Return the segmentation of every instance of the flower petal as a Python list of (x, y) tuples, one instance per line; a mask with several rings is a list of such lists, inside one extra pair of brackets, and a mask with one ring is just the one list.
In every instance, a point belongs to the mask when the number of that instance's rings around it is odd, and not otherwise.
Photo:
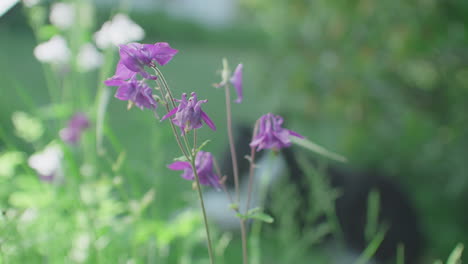
[(183, 170), (191, 167), (190, 163), (185, 161), (177, 161), (173, 163), (168, 165), (167, 167), (172, 170)]
[(176, 114), (176, 113), (178, 109), (178, 107), (177, 107), (173, 109), (172, 110), (162, 117), (161, 121), (162, 121), (175, 114)]
[(154, 60), (159, 64), (162, 66), (168, 63), (173, 57), (175, 55), (178, 53), (178, 50), (171, 48), (169, 44), (165, 42), (159, 42), (152, 45), (150, 44), (145, 44), (144, 47), (149, 53), (149, 57), (153, 60)]
[(135, 86), (130, 84), (131, 83), (125, 83), (124, 85), (120, 86), (116, 92), (115, 97), (120, 100), (133, 100), (134, 97), (136, 92), (137, 92)]
[(201, 112), (201, 116), (205, 123), (214, 131), (216, 131), (216, 127), (212, 120), (209, 117), (202, 109)]
[(243, 64), (238, 64), (238, 65), (236, 68), (230, 81), (236, 90), (237, 96), (239, 97), (234, 101), (237, 103), (241, 103), (243, 99), (243, 77), (242, 79)]
[(135, 77), (136, 73), (128, 69), (122, 62), (122, 60), (120, 60), (117, 65), (116, 71), (115, 74), (104, 82), (107, 86), (119, 86), (125, 83), (125, 81), (129, 79)]
[(299, 138), (303, 138), (305, 137), (300, 134), (291, 130), (288, 130), (289, 134), (292, 136), (294, 136)]

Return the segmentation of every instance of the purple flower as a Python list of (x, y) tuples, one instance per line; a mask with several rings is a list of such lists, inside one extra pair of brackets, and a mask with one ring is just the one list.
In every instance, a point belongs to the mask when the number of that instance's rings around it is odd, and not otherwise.
[(120, 86), (127, 80), (133, 77), (138, 73), (146, 79), (156, 79), (157, 77), (147, 73), (144, 68), (146, 66), (151, 67), (155, 67), (155, 63), (156, 63), (162, 66), (168, 63), (178, 51), (178, 50), (171, 48), (167, 42), (159, 42), (154, 44), (150, 44), (130, 43), (126, 45), (119, 45), (119, 51), (120, 59), (117, 65), (117, 68), (114, 76), (105, 81), (105, 84), (109, 86)]
[(251, 147), (257, 148), (257, 152), (263, 149), (269, 149), (278, 150), (285, 147), (289, 147), (292, 143), (291, 144), (290, 136), (295, 136), (303, 139), (303, 136), (291, 130), (286, 129), (281, 127), (283, 123), (283, 117), (276, 115), (276, 116), (271, 113), (267, 113), (269, 114), (264, 115), (257, 121), (258, 129), (257, 133), (254, 138), (250, 144)]
[(152, 89), (143, 81), (139, 81), (135, 78), (131, 78), (129, 82), (124, 82), (118, 89), (115, 95), (115, 97), (121, 100), (127, 100), (132, 102), (138, 107), (143, 110), (143, 108), (154, 109), (158, 106), (152, 95)]
[(70, 144), (76, 144), (79, 140), (81, 137), (82, 132), (89, 127), (90, 123), (88, 118), (87, 117), (84, 113), (76, 113), (69, 121), (67, 127), (63, 128), (59, 133), (60, 136), (63, 141)]
[[(213, 170), (213, 157), (211, 153), (202, 151), (199, 151), (195, 159), (195, 165), (200, 182), (200, 184), (215, 187), (213, 188), (220, 189), (219, 177)], [(177, 161), (167, 166), (170, 170), (182, 170), (184, 171), (181, 176), (185, 179), (190, 180), (194, 180), (195, 178), (190, 162), (186, 161)]]
[(235, 101), (237, 103), (241, 103), (243, 98), (243, 93), (242, 89), (243, 85), (242, 84), (243, 80), (242, 75), (243, 68), (243, 64), (238, 64), (238, 65), (235, 70), (232, 77), (231, 77), (230, 81), (236, 90), (238, 97)]
[(180, 105), (172, 110), (161, 119), (164, 120), (171, 116), (175, 115), (171, 120), (174, 124), (180, 127), (182, 131), (182, 135), (191, 130), (200, 128), (202, 125), (202, 119), (212, 130), (216, 130), (215, 125), (205, 112), (201, 108), (201, 104), (207, 102), (207, 100), (202, 100), (198, 101), (196, 93), (193, 92), (187, 101), (187, 95), (184, 93), (181, 100), (177, 100)]

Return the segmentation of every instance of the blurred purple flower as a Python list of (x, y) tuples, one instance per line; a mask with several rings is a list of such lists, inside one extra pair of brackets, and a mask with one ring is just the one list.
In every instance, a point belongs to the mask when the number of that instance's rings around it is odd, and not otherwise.
[(76, 113), (69, 121), (67, 127), (63, 128), (59, 133), (60, 136), (63, 141), (70, 144), (76, 144), (79, 140), (81, 137), (82, 132), (89, 127), (90, 123), (88, 118), (87, 117), (84, 113)]
[(143, 110), (143, 108), (154, 109), (158, 106), (155, 100), (152, 95), (152, 89), (143, 81), (138, 81), (135, 77), (126, 82), (124, 82), (118, 89), (115, 95), (115, 97), (121, 100), (127, 100), (132, 102), (138, 107)]
[(201, 108), (201, 104), (207, 102), (207, 100), (202, 100), (198, 101), (197, 96), (195, 92), (193, 92), (187, 101), (187, 95), (188, 94), (184, 93), (181, 100), (177, 100), (180, 105), (172, 110), (161, 119), (164, 120), (171, 116), (176, 115), (171, 120), (175, 125), (180, 127), (182, 131), (182, 135), (191, 130), (200, 128), (202, 125), (202, 119), (212, 130), (216, 130), (215, 125), (205, 112)]
[(241, 103), (243, 99), (243, 90), (242, 92), (243, 84), (243, 74), (242, 76), (243, 68), (243, 64), (238, 64), (238, 65), (235, 70), (232, 77), (231, 77), (230, 81), (236, 90), (238, 98), (234, 101), (237, 103)]
[(154, 44), (150, 44), (130, 43), (126, 45), (119, 45), (119, 51), (120, 59), (117, 65), (117, 68), (114, 76), (105, 81), (105, 84), (109, 86), (120, 86), (127, 80), (133, 77), (138, 73), (147, 79), (156, 79), (157, 77), (147, 73), (144, 68), (145, 66), (152, 67), (156, 67), (155, 62), (156, 63), (162, 66), (168, 63), (178, 51), (178, 50), (171, 48), (167, 42), (159, 42)]
[[(195, 165), (200, 182), (200, 184), (204, 185), (211, 186), (217, 189), (220, 189), (219, 177), (213, 170), (213, 157), (211, 153), (202, 151), (199, 151), (195, 159)], [(186, 161), (177, 161), (167, 166), (170, 170), (182, 170), (184, 171), (181, 176), (185, 179), (190, 180), (194, 180), (195, 178), (190, 162)]]
[(276, 116), (271, 113), (267, 113), (269, 114), (264, 115), (257, 121), (258, 129), (257, 133), (254, 138), (250, 144), (251, 147), (257, 148), (257, 152), (263, 149), (269, 149), (278, 150), (285, 147), (288, 147), (292, 144), (289, 136), (293, 136), (303, 138), (303, 136), (291, 130), (286, 129), (281, 127), (283, 123), (283, 118), (277, 114)]

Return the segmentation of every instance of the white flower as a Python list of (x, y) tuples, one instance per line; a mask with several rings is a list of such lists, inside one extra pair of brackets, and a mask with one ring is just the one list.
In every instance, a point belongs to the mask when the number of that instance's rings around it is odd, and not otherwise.
[(17, 4), (19, 0), (1, 0), (0, 3), (0, 17), (8, 11), (16, 4)]
[(81, 71), (90, 71), (98, 68), (102, 65), (104, 60), (103, 56), (95, 47), (95, 46), (90, 43), (87, 43), (82, 46), (81, 46), (77, 56), (77, 62), (78, 66)]
[(55, 145), (50, 145), (41, 152), (36, 153), (31, 156), (28, 160), (28, 165), (36, 171), (43, 180), (50, 181), (54, 181), (62, 176), (61, 173), (61, 167), (63, 156), (63, 152), (59, 146)]
[(52, 5), (50, 14), (49, 18), (51, 23), (61, 29), (66, 29), (70, 28), (73, 24), (75, 20), (75, 8), (72, 4), (64, 3), (56, 3)]
[(112, 46), (116, 46), (122, 44), (126, 44), (133, 41), (138, 41), (143, 39), (145, 34), (144, 30), (140, 26), (134, 22), (127, 16), (123, 14), (117, 14), (111, 20), (106, 22), (102, 25), (101, 29), (94, 34), (94, 38), (98, 47), (104, 49)]
[(56, 35), (48, 41), (42, 43), (35, 47), (34, 52), (35, 57), (40, 61), (45, 63), (60, 64), (66, 64), (69, 60), (71, 53), (67, 45), (66, 40), (62, 36)]

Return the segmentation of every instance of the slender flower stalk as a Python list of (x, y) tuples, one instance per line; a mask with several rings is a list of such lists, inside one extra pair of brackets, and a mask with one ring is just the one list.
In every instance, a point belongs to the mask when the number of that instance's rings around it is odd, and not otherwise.
[(195, 164), (195, 158), (192, 154), (191, 163), (190, 161), (195, 177), (195, 178), (197, 185), (196, 187), (202, 211), (207, 239), (208, 249), (210, 259), (210, 263), (213, 264), (215, 263), (211, 239), (210, 231), (204, 203), (203, 195), (201, 189), (200, 182), (200, 178), (197, 171)]
[[(172, 131), (175, 137), (179, 147), (182, 152), (185, 156), (189, 162), (196, 182), (196, 187), (204, 222), (208, 247), (208, 251), (210, 259), (210, 264), (215, 264), (213, 249), (208, 221), (202, 193), (201, 188), (200, 177), (196, 165), (196, 156), (197, 154), (195, 150), (196, 146), (196, 140), (194, 140), (193, 150), (192, 152), (188, 145), (187, 135), (183, 133), (182, 137), (186, 148), (184, 148), (178, 133), (177, 133), (174, 122), (169, 122), (171, 125)], [(163, 100), (166, 100), (165, 106), (168, 114), (170, 114), (170, 105), (176, 108), (175, 101), (172, 95), (169, 87), (161, 71), (156, 67), (152, 67), (158, 75), (156, 80), (158, 84), (162, 90), (163, 96)], [(167, 97), (163, 94), (166, 92)]]
[[(248, 211), (250, 207), (251, 196), (252, 190), (253, 181), (255, 168), (255, 156), (256, 150), (255, 152), (255, 147), (251, 147), (251, 153), (249, 159), (250, 164), (249, 173), (248, 192), (248, 194), (246, 204), (246, 211)], [(252, 141), (257, 135), (259, 123), (259, 121), (258, 120), (255, 124), (252, 136)]]
[[(230, 78), (230, 72), (228, 64), (226, 59), (223, 59), (223, 69), (221, 73), (222, 76), (222, 80), (220, 84), (216, 84), (215, 87), (224, 87), (225, 91), (226, 109), (227, 130), (232, 162), (237, 205), (235, 210), (239, 211), (240, 196), (239, 185), (239, 177), (237, 156), (233, 134), (232, 123), (231, 102), (229, 86), (229, 82), (233, 85), (236, 90), (238, 97), (236, 103), (242, 102), (242, 63), (236, 69), (234, 75)], [(241, 237), (242, 241), (243, 263), (248, 264), (247, 241), (247, 232), (246, 228), (245, 219), (240, 218)]]
[(232, 117), (231, 110), (230, 97), (230, 93), (228, 85), (225, 86), (226, 106), (227, 126), (227, 130), (229, 142), (232, 161), (233, 167), (233, 173), (235, 186), (236, 196), (236, 200), (238, 204), (240, 201), (239, 180), (238, 165), (235, 144), (232, 131)]

